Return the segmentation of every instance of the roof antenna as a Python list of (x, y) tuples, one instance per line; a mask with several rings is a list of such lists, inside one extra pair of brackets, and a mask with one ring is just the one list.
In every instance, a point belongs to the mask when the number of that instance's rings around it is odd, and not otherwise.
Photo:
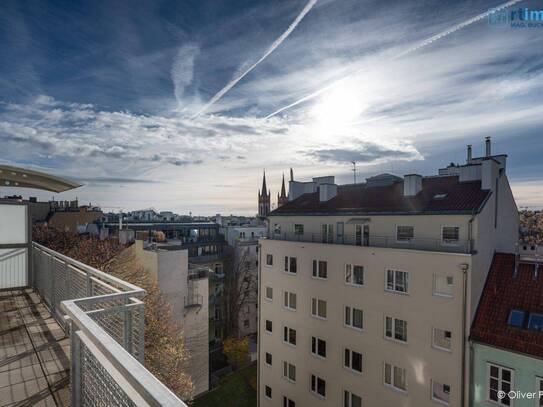
[(353, 168), (352, 168), (354, 180), (354, 184), (356, 184), (356, 161), (351, 161), (352, 165), (353, 163)]

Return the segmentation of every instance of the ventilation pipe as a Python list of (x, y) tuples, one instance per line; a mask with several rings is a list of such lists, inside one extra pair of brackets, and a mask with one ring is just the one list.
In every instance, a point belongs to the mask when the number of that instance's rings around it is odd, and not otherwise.
[(472, 158), (472, 145), (470, 144), (471, 145), (467, 145), (467, 164), (471, 164)]
[(490, 157), (491, 155), (491, 137), (487, 136), (485, 139), (486, 153), (486, 157)]

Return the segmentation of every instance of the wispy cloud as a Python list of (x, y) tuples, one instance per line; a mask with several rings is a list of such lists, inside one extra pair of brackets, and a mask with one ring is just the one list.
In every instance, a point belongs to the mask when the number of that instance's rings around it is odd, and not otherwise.
[(309, 0), (309, 1), (283, 34), (276, 39), (272, 44), (256, 62), (233, 79), (210, 99), (210, 101), (206, 104), (196, 113), (194, 117), (197, 117), (209, 109), (212, 105), (218, 101), (231, 89), (249, 73), (254, 69), (272, 53), (276, 49), (280, 46), (283, 42), (294, 30), (299, 24), (305, 16), (313, 7), (317, 2), (317, 0)]

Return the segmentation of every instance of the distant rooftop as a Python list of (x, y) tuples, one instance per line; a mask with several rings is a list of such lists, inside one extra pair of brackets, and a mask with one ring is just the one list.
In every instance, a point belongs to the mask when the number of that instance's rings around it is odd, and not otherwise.
[(515, 274), (515, 254), (495, 253), (471, 332), (471, 340), (484, 344), (533, 356), (543, 358), (543, 277), (535, 264), (520, 263)]

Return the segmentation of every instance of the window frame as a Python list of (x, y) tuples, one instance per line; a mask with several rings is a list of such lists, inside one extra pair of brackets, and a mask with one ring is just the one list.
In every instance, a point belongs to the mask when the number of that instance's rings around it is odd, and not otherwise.
[[(273, 357), (272, 353), (268, 352), (265, 352), (265, 355), (264, 362), (266, 366), (271, 367), (273, 366)], [(270, 362), (269, 364), (267, 360), (269, 354), (270, 358)]]
[[(283, 308), (289, 311), (293, 312), (297, 311), (297, 295), (295, 292), (283, 291)], [(291, 302), (292, 298), (294, 298), (294, 307), (292, 307), (292, 303)]]
[[(364, 266), (359, 265), (350, 263), (346, 263), (344, 269), (344, 281), (345, 285), (346, 285), (354, 287), (363, 287), (365, 284), (364, 277), (365, 273), (364, 270)], [(362, 270), (362, 284), (358, 284), (354, 282), (355, 280), (355, 267), (360, 267)], [(350, 266), (350, 272), (351, 282), (347, 281), (347, 270)]]
[[(322, 399), (326, 399), (326, 380), (314, 374), (310, 374), (310, 392), (317, 397)], [(318, 391), (319, 387), (319, 385), (318, 381), (321, 380), (324, 384), (324, 394), (320, 394)]]
[[(285, 325), (283, 327), (283, 334), (282, 339), (283, 343), (289, 345), (293, 347), (297, 346), (298, 339), (297, 330), (289, 327)], [(295, 332), (294, 333), (294, 343), (290, 342), (291, 338), (291, 331)]]
[[(396, 225), (396, 243), (408, 244), (413, 240), (415, 239), (415, 227), (412, 225)], [(413, 237), (404, 239), (405, 238), (399, 239), (399, 233), (398, 235), (399, 229), (404, 227), (413, 229), (412, 230), (412, 236)]]
[[(270, 386), (266, 385), (265, 384), (265, 388), (264, 397), (269, 400), (272, 400), (272, 388)], [(267, 395), (267, 390), (269, 389), (270, 391), (270, 396)]]
[[(362, 407), (362, 397), (357, 394), (355, 394), (349, 390), (347, 390), (343, 389), (343, 395), (342, 399), (343, 402), (342, 406), (353, 407), (352, 402), (352, 400), (353, 396), (354, 396), (360, 399), (360, 404)], [(346, 399), (347, 396), (347, 401)]]
[[(384, 386), (402, 394), (407, 395), (408, 393), (408, 385), (407, 372), (405, 368), (402, 368), (391, 363), (384, 362), (383, 367), (383, 382)], [(395, 375), (395, 369), (399, 369), (403, 370), (404, 374), (405, 389), (396, 386)], [(386, 366), (389, 365), (391, 370), (390, 373), (391, 383), (386, 383)]]
[(290, 407), (290, 402), (295, 407), (295, 403), (296, 404), (293, 400), (288, 398), (287, 396), (283, 395), (282, 399), (283, 401), (283, 407)]
[[(403, 295), (410, 295), (409, 289), (410, 277), (410, 273), (407, 271), (394, 268), (388, 266), (385, 270), (385, 291), (391, 293)], [(397, 273), (402, 273), (406, 276), (405, 283), (405, 292), (397, 289), (398, 285), (397, 283), (398, 279), (397, 277)], [(389, 272), (392, 272), (392, 288), (389, 288)]]
[(503, 389), (501, 385), (504, 382), (502, 378), (502, 371), (505, 370), (509, 371), (511, 380), (509, 383), (510, 387), (510, 391), (514, 390), (515, 378), (514, 373), (515, 373), (514, 369), (509, 368), (492, 362), (487, 362), (486, 375), (486, 379), (485, 400), (496, 405), (502, 406), (506, 406), (511, 407), (514, 403), (514, 399), (509, 399), (510, 403), (509, 405), (502, 403), (503, 399), (493, 400), (490, 398), (491, 386), (490, 388), (491, 376), (491, 368), (494, 367), (498, 369), (498, 373), (499, 377), (497, 378), (498, 382), (498, 387), (497, 392)]
[[(311, 317), (322, 320), (327, 320), (328, 311), (327, 302), (327, 301), (317, 297), (312, 297), (311, 299), (310, 308)], [(323, 302), (324, 303), (325, 311), (325, 315), (324, 317), (319, 315), (319, 302)], [(313, 303), (315, 302), (315, 309), (316, 313), (312, 312), (314, 311)]]
[(266, 261), (265, 265), (269, 267), (273, 266), (273, 254), (269, 253), (267, 253), (266, 256)]
[[(328, 351), (327, 346), (327, 341), (319, 337), (315, 336), (311, 336), (310, 350), (312, 355), (312, 356), (316, 357), (320, 359), (326, 359)], [(325, 343), (324, 344), (324, 356), (320, 354), (319, 353), (319, 342)]]
[[(292, 383), (296, 383), (296, 366), (293, 364), (287, 361), (283, 361), (282, 372), (282, 377), (286, 380)], [(290, 378), (291, 368), (290, 370), (291, 365), (293, 367), (294, 379)], [(285, 370), (287, 374), (286, 376), (285, 374)]]
[[(441, 228), (441, 244), (444, 246), (458, 246), (460, 243), (460, 226), (450, 225), (442, 225)], [(453, 228), (457, 229), (458, 233), (458, 238), (455, 240), (446, 240), (444, 237), (444, 232), (445, 228)]]
[[(266, 286), (265, 289), (265, 299), (270, 302), (273, 301), (273, 287)], [(268, 289), (272, 290), (271, 291), (271, 297), (268, 297)]]
[[(435, 296), (445, 298), (450, 298), (448, 299), (454, 298), (454, 280), (454, 276), (448, 275), (445, 276), (438, 273), (433, 273), (433, 281), (432, 294)], [(436, 283), (438, 278), (443, 278), (447, 279), (451, 278), (453, 279), (453, 283), (450, 285), (452, 293), (451, 294), (439, 292), (437, 290), (437, 285)], [(447, 285), (449, 286), (448, 282)]]
[[(437, 350), (447, 352), (452, 352), (452, 331), (447, 329), (432, 327), (432, 347)], [(435, 341), (435, 337), (436, 331), (443, 331), (444, 333), (449, 332), (451, 336), (450, 337), (450, 348), (447, 348), (437, 345)]]
[[(272, 334), (273, 332), (273, 321), (266, 319), (265, 322), (265, 332), (269, 334)], [(270, 324), (271, 330), (268, 330), (268, 321)]]
[[(313, 279), (322, 280), (327, 280), (328, 278), (328, 274), (327, 269), (328, 271), (327, 263), (329, 263), (325, 260), (321, 260), (313, 259), (312, 264), (312, 275), (311, 275)], [(321, 276), (321, 264), (324, 264), (324, 277)]]
[[(346, 347), (342, 348), (343, 352), (342, 353), (342, 361), (343, 368), (355, 374), (361, 375), (364, 370), (364, 362), (363, 355), (362, 353)], [(359, 355), (360, 355), (360, 366), (361, 370), (357, 370), (353, 368), (353, 358), (354, 360), (353, 354), (355, 353)], [(349, 352), (349, 366), (345, 365), (346, 360), (345, 359), (346, 352)]]
[[(361, 332), (364, 330), (364, 311), (361, 309), (354, 307), (350, 305), (346, 305), (343, 307), (344, 311), (343, 316), (343, 320), (344, 326)], [(362, 322), (362, 326), (361, 328), (356, 326), (354, 326), (354, 310), (360, 311), (362, 315), (361, 322)], [(347, 308), (351, 309), (350, 310), (349, 315), (349, 323), (346, 322), (347, 318)]]
[[(297, 271), (298, 267), (297, 257), (291, 256), (284, 256), (284, 261), (285, 259), (283, 270), (283, 272), (289, 275), (297, 275)], [(294, 259), (294, 267), (295, 271), (293, 272), (291, 271), (292, 267), (293, 264), (292, 259)]]
[[(384, 336), (386, 340), (394, 341), (400, 343), (404, 344), (408, 344), (408, 334), (407, 321), (400, 318), (393, 317), (391, 316), (385, 315), (384, 324)], [(405, 340), (399, 339), (396, 338), (396, 323), (397, 321), (401, 321), (405, 323)], [(387, 319), (389, 319), (389, 317), (392, 321), (391, 332), (392, 336), (388, 336), (387, 333)]]
[[(431, 400), (443, 405), (449, 406), (450, 404), (451, 389), (451, 385), (443, 383), (438, 382), (432, 379), (430, 381), (430, 392)], [(444, 386), (448, 386), (449, 388), (449, 401), (439, 399), (439, 398), (434, 397), (434, 384), (438, 384), (443, 387)]]
[[(295, 236), (303, 236), (304, 234), (304, 224), (294, 224), (294, 232)], [(300, 232), (301, 230), (301, 234)]]

